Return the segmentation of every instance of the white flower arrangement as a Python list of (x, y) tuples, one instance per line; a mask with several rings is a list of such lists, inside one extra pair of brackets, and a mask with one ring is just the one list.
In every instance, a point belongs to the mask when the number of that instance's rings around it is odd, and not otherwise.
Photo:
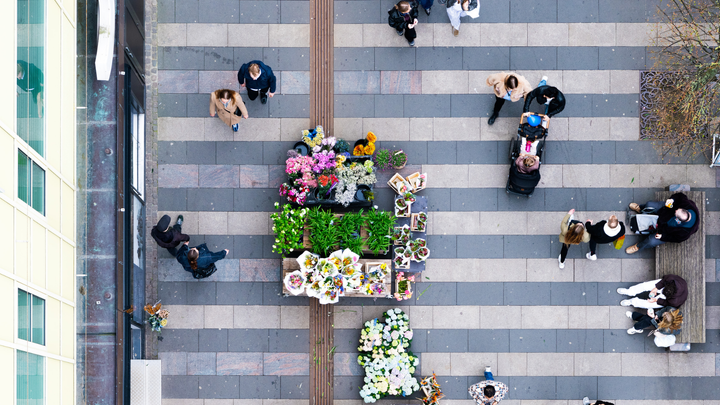
[(340, 180), (337, 184), (335, 188), (335, 200), (339, 203), (345, 207), (348, 207), (350, 203), (354, 201), (357, 188), (357, 184), (353, 182), (349, 182), (345, 180)]

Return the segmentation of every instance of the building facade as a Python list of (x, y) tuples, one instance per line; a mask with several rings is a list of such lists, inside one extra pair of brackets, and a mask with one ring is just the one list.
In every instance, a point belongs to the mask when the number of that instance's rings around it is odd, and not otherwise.
[(0, 262), (0, 301), (4, 309), (0, 315), (0, 403), (24, 405), (74, 404), (76, 396), (75, 372), (76, 346), (76, 116), (76, 0), (5, 0), (0, 6), (0, 51), (7, 57), (0, 59), (0, 242), (3, 247), (3, 258)]

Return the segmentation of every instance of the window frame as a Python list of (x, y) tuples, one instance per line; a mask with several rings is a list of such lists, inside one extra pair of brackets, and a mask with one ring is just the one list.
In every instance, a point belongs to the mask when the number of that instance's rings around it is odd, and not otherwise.
[[(48, 168), (42, 162), (35, 159), (24, 148), (18, 147), (16, 152), (24, 154), (29, 163), (28, 166), (28, 202), (24, 201), (20, 196), (19, 187), (20, 189), (20, 180), (19, 155), (15, 153), (15, 167), (17, 171), (15, 178), (16, 182), (16, 186), (15, 190), (17, 199), (18, 200), (29, 208), (36, 212), (44, 218), (46, 217), (47, 207), (47, 176)], [(37, 210), (33, 205), (33, 165), (36, 165), (43, 173), (42, 212)], [(31, 147), (30, 149), (34, 151)]]
[(17, 386), (18, 387), (17, 381), (19, 373), (18, 372), (18, 360), (19, 352), (23, 352), (27, 355), (34, 355), (39, 357), (43, 359), (42, 370), (42, 375), (43, 379), (42, 384), (42, 403), (43, 405), (47, 403), (47, 356), (40, 354), (34, 353), (33, 351), (27, 350), (16, 349), (14, 352), (14, 379), (13, 390), (15, 391), (14, 400), (17, 404), (18, 398)]
[[(15, 339), (16, 343), (27, 344), (27, 349), (33, 349), (33, 352), (42, 351), (47, 351), (47, 321), (48, 297), (44, 294), (40, 293), (36, 290), (26, 285), (18, 284), (15, 289), (16, 292), (14, 301), (15, 311)], [(42, 299), (44, 303), (43, 308), (43, 323), (42, 327), (43, 339), (43, 344), (39, 344), (32, 341), (32, 325), (32, 296)], [(30, 335), (28, 340), (19, 337), (19, 311), (20, 309), (18, 300), (18, 296), (20, 291), (27, 293), (29, 298), (29, 319), (28, 317)]]

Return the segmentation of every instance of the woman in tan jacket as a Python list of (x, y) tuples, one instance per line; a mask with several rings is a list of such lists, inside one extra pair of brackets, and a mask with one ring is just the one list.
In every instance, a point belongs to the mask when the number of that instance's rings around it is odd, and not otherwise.
[(523, 98), (533, 90), (529, 82), (522, 76), (515, 73), (510, 73), (502, 72), (488, 76), (486, 80), (487, 85), (494, 88), (496, 99), (493, 112), (488, 121), (488, 125), (493, 125), (495, 120), (498, 116), (500, 110), (504, 104), (505, 100), (509, 100), (512, 102), (516, 102)]
[(241, 117), (247, 119), (248, 117), (248, 112), (244, 103), (238, 93), (232, 90), (226, 89), (221, 89), (211, 93), (211, 96), (209, 110), (210, 108), (210, 116), (214, 117), (217, 111), (218, 117), (236, 132), (239, 130), (239, 124)]
[(559, 236), (559, 241), (563, 244), (560, 255), (558, 258), (560, 270), (564, 268), (564, 264), (570, 245), (578, 245), (582, 242), (587, 243), (591, 240), (591, 235), (587, 232), (583, 223), (573, 219), (574, 210), (572, 208), (565, 216), (562, 221), (560, 226), (561, 232)]

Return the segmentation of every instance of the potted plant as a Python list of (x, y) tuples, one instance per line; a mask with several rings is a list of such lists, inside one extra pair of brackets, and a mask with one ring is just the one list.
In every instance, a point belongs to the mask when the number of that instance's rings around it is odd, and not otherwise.
[(383, 171), (388, 170), (392, 167), (391, 162), (391, 154), (390, 150), (386, 149), (378, 149), (373, 156), (373, 160), (378, 171)]
[(427, 224), (427, 215), (424, 211), (419, 213), (413, 214), (411, 216), (411, 225), (410, 227), (412, 231), (421, 232), (425, 232)]
[[(288, 204), (284, 204), (282, 212), (272, 214), (271, 218), (273, 222), (273, 226), (272, 230), (275, 234), (275, 242), (272, 247), (273, 252), (279, 254), (284, 258), (286, 254), (291, 253), (295, 250), (302, 248), (302, 240), (304, 225), (308, 212), (308, 208), (294, 209)], [(277, 201), (274, 208), (279, 209), (279, 204)]]
[(395, 282), (396, 290), (394, 297), (399, 301), (406, 300), (412, 298), (412, 284), (411, 284), (414, 280), (414, 276), (410, 276), (405, 278), (403, 272), (398, 272), (396, 278), (396, 284)]
[(336, 153), (339, 154), (349, 153), (351, 149), (349, 144), (345, 140), (341, 139), (337, 139), (337, 140), (333, 148)]
[(376, 255), (382, 252), (387, 252), (392, 242), (391, 236), (393, 227), (396, 219), (388, 212), (373, 209), (367, 213), (366, 219), (366, 223), (368, 235), (366, 242), (368, 249)]
[(399, 170), (405, 167), (405, 166), (407, 162), (407, 155), (401, 150), (396, 150), (398, 151), (394, 151), (391, 155), (391, 164), (394, 169)]
[(410, 203), (405, 200), (401, 195), (395, 199), (395, 217), (410, 217), (411, 208), (410, 207)]
[(318, 185), (316, 195), (318, 199), (330, 199), (330, 193), (333, 188), (337, 184), (338, 180), (336, 176), (331, 174), (332, 175), (323, 175), (319, 176), (317, 181)]
[(353, 153), (354, 156), (367, 156), (372, 155), (375, 151), (375, 143), (377, 138), (373, 132), (367, 132), (366, 138), (356, 141), (354, 146)]
[(313, 252), (321, 255), (326, 256), (338, 246), (340, 241), (340, 237), (338, 231), (338, 227), (333, 225), (337, 219), (333, 213), (327, 210), (322, 210), (318, 206), (308, 211), (307, 219), (308, 225), (310, 229), (309, 236)]

